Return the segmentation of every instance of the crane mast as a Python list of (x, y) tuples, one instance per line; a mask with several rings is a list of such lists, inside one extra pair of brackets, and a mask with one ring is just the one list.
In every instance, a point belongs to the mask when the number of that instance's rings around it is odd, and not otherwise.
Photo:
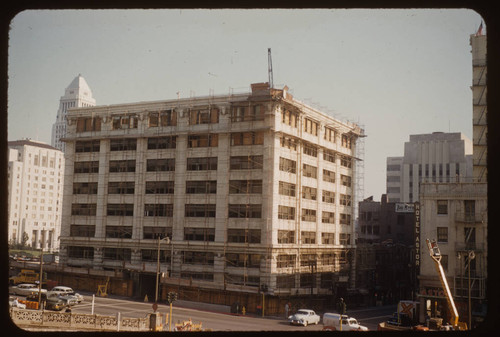
[(451, 291), (448, 284), (444, 270), (442, 266), (441, 261), (442, 256), (436, 241), (432, 240), (426, 239), (426, 242), (429, 250), (430, 256), (434, 261), (437, 269), (441, 284), (444, 290), (448, 306), (451, 310), (452, 319), (450, 323), (454, 326), (452, 327), (464, 328), (463, 323), (459, 324), (458, 319), (459, 319), (459, 315), (455, 305)]

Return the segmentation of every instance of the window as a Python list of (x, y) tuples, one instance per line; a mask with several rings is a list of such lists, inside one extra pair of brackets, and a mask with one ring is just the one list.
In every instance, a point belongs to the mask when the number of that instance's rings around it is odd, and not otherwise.
[(198, 280), (213, 281), (214, 276), (213, 273), (203, 272), (181, 272), (181, 278), (184, 279), (188, 279), (192, 280), (193, 279)]
[(187, 158), (187, 170), (190, 171), (211, 170), (217, 170), (217, 157), (202, 157), (200, 158)]
[(330, 191), (324, 190), (322, 190), (322, 201), (327, 203), (331, 203), (334, 204), (335, 202), (335, 193)]
[(74, 165), (74, 172), (75, 174), (84, 173), (98, 173), (99, 171), (99, 162), (97, 161), (86, 161), (82, 162), (75, 162)]
[(278, 208), (278, 219), (293, 220), (295, 219), (295, 208), (293, 207), (291, 207), (279, 205)]
[(346, 168), (351, 168), (352, 166), (352, 158), (345, 156), (341, 156), (341, 166), (348, 167)]
[(186, 204), (185, 207), (185, 217), (211, 217), (215, 218), (216, 216), (216, 205), (214, 204)]
[(341, 137), (341, 145), (344, 147), (351, 149), (351, 137), (345, 134), (344, 133)]
[(144, 207), (144, 216), (147, 217), (151, 216), (154, 217), (173, 217), (173, 204), (145, 204)]
[(303, 164), (303, 176), (308, 177), (315, 178), (316, 180), (317, 176), (317, 167), (306, 164)]
[(186, 194), (216, 194), (217, 190), (217, 181), (186, 181)]
[(70, 236), (73, 237), (94, 237), (95, 235), (95, 226), (93, 225), (71, 225), (70, 228)]
[(335, 152), (324, 149), (323, 154), (323, 159), (332, 163), (335, 163), (336, 159), (336, 155)]
[(319, 123), (312, 121), (311, 119), (305, 118), (304, 121), (304, 131), (311, 134), (315, 136), (319, 135), (318, 134)]
[(105, 247), (103, 250), (103, 259), (108, 260), (131, 261), (131, 249), (129, 248), (111, 248)]
[(276, 287), (279, 288), (295, 288), (295, 274), (290, 274), (292, 275), (277, 275), (276, 278)]
[(296, 161), (295, 161), (281, 157), (280, 156), (279, 170), (282, 171), (290, 173), (296, 173)]
[[(399, 165), (387, 165), (387, 171), (399, 171), (401, 170), (401, 166)], [(412, 166), (409, 167), (412, 168)]]
[(281, 148), (282, 147), (287, 148), (291, 150), (297, 151), (297, 149), (298, 141), (293, 138), (282, 136), (280, 139)]
[(322, 211), (322, 223), (327, 223), (334, 224), (335, 222), (335, 213), (333, 212)]
[(145, 194), (174, 194), (174, 181), (147, 181), (146, 183), (145, 190)]
[(147, 146), (148, 150), (157, 149), (175, 149), (176, 147), (176, 136), (173, 136), (169, 137), (162, 137), (148, 138), (148, 144)]
[(90, 141), (76, 141), (75, 144), (75, 152), (77, 153), (90, 152), (99, 152), (100, 150), (100, 140), (92, 140)]
[(446, 227), (437, 227), (437, 241), (440, 242), (448, 242), (448, 228)]
[[(148, 262), (157, 262), (158, 260), (158, 250), (154, 249), (142, 249), (141, 252), (141, 261)], [(171, 261), (170, 250), (160, 250), (159, 259), (161, 263), (170, 263)]]
[(219, 121), (219, 109), (217, 108), (210, 108), (206, 107), (208, 108), (204, 108), (192, 109), (191, 108), (189, 117), (190, 115), (189, 123), (190, 125), (205, 124), (218, 123)]
[(131, 150), (135, 151), (137, 146), (137, 139), (131, 138), (120, 138), (116, 139), (111, 139), (110, 142), (110, 151), (131, 151)]
[(108, 204), (107, 207), (107, 215), (110, 216), (133, 216), (133, 214), (134, 204)]
[(448, 214), (448, 201), (446, 200), (437, 200), (437, 214)]
[(138, 117), (135, 115), (123, 115), (121, 116), (114, 116), (112, 119), (112, 130), (129, 129), (133, 129), (138, 127)]
[(228, 229), (227, 232), (227, 241), (233, 243), (260, 243), (261, 241), (261, 230), (259, 229)]
[(282, 195), (293, 197), (297, 196), (296, 195), (296, 185), (294, 184), (281, 181), (279, 181), (279, 194)]
[(148, 172), (169, 171), (175, 171), (175, 158), (169, 158), (167, 159), (147, 159), (147, 170)]
[(286, 109), (283, 109), (282, 112), (282, 123), (290, 126), (296, 128), (298, 127), (299, 114)]
[(72, 210), (71, 215), (78, 216), (95, 216), (96, 214), (96, 204), (72, 204)]
[(261, 218), (262, 209), (262, 205), (260, 204), (229, 204), (228, 209), (228, 217), (231, 218)]
[(350, 234), (344, 233), (340, 233), (339, 236), (339, 244), (342, 245), (351, 245)]
[(93, 259), (94, 257), (94, 247), (78, 246), (69, 246), (68, 249), (68, 257), (73, 258)]
[(135, 182), (108, 182), (108, 194), (134, 194)]
[(351, 223), (351, 216), (350, 214), (340, 213), (340, 224), (350, 225)]
[(341, 174), (340, 176), (341, 180), (341, 184), (344, 186), (351, 187), (351, 177), (349, 176), (343, 175)]
[(315, 157), (317, 157), (317, 148), (311, 145), (307, 144), (306, 143), (303, 147), (303, 153), (310, 156)]
[(101, 131), (101, 118), (99, 117), (78, 117), (77, 120), (76, 127), (76, 131), (77, 133), (90, 131)]
[(182, 263), (185, 264), (211, 265), (215, 264), (214, 263), (214, 253), (212, 252), (207, 252), (187, 251), (182, 251), (181, 253)]
[(255, 105), (247, 106), (233, 106), (231, 109), (231, 121), (233, 122), (250, 121), (263, 120), (265, 116), (265, 109), (264, 105), (260, 104)]
[(226, 267), (241, 267), (256, 268), (260, 268), (261, 256), (260, 254), (249, 254), (229, 253), (225, 253)]
[(231, 136), (231, 146), (250, 145), (262, 145), (264, 142), (264, 132), (260, 131), (261, 132), (248, 132), (232, 133)]
[(189, 135), (188, 138), (188, 148), (210, 147), (217, 147), (218, 145), (218, 134), (203, 134), (199, 135)]
[(311, 264), (316, 264), (317, 259), (317, 255), (315, 254), (301, 254), (300, 257), (300, 265), (303, 266), (311, 266)]
[(230, 159), (230, 169), (233, 170), (256, 169), (262, 169), (263, 165), (263, 156), (231, 156)]
[(302, 218), (301, 216), (302, 221), (316, 222), (316, 210), (311, 209), (307, 209), (303, 208), (302, 211)]
[(335, 172), (324, 169), (323, 170), (323, 181), (335, 183)]
[(106, 238), (115, 238), (128, 239), (132, 238), (132, 226), (106, 226)]
[(135, 168), (136, 164), (135, 160), (110, 160), (109, 163), (109, 173), (126, 172), (135, 172)]
[(316, 232), (306, 231), (301, 231), (301, 243), (304, 244), (315, 244), (316, 242)]
[(214, 241), (215, 237), (215, 229), (213, 228), (199, 228), (185, 227), (184, 230), (184, 240), (191, 241)]
[(229, 193), (232, 194), (261, 194), (262, 192), (262, 180), (230, 180), (229, 184)]
[(143, 229), (143, 238), (146, 239), (154, 239), (163, 238), (167, 237), (172, 238), (172, 227), (162, 227), (144, 226)]
[(351, 195), (340, 194), (340, 205), (349, 206), (351, 206)]
[(170, 110), (165, 110), (158, 112), (150, 112), (149, 117), (149, 127), (168, 126), (173, 126), (177, 125), (176, 122), (177, 113), (172, 109), (168, 109)]
[[(335, 234), (333, 233), (328, 233), (324, 232), (321, 234), (322, 238), (322, 244), (335, 244)], [(323, 254), (323, 256), (327, 255), (328, 256), (334, 255), (332, 254)]]
[(280, 244), (284, 244), (295, 243), (295, 231), (279, 230), (278, 231), (278, 243)]
[(325, 127), (325, 130), (324, 139), (330, 142), (335, 143), (336, 135), (336, 131), (328, 127)]
[(277, 268), (284, 268), (291, 267), (295, 267), (296, 263), (296, 255), (290, 255), (280, 254), (282, 255), (277, 255)]
[(302, 188), (302, 197), (303, 199), (316, 200), (317, 198), (317, 189), (315, 188), (304, 186)]
[(97, 194), (97, 182), (93, 183), (79, 183), (75, 182), (74, 184), (73, 182), (73, 194)]
[(300, 274), (300, 287), (303, 288), (308, 288), (313, 287), (313, 284), (315, 284), (315, 274), (307, 273), (303, 274)]

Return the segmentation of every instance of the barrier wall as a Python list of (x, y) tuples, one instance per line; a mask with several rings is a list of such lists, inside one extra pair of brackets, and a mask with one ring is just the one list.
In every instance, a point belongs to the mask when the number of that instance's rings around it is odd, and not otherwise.
[[(53, 327), (62, 330), (68, 329), (85, 330), (112, 331), (142, 331), (159, 330), (156, 326), (152, 327), (150, 323), (150, 314), (143, 318), (131, 318), (116, 316), (109, 316), (94, 314), (68, 313), (64, 312), (44, 311), (37, 311), (25, 309), (11, 308), (10, 313), (11, 318), (14, 323), (21, 328), (30, 326), (31, 327), (41, 326), (46, 327)], [(158, 319), (155, 323), (158, 324)]]

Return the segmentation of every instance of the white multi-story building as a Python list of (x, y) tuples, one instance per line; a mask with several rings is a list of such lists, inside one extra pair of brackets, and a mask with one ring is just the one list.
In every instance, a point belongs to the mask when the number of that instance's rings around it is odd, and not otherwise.
[(70, 84), (65, 90), (65, 95), (60, 98), (59, 108), (57, 114), (56, 121), (53, 125), (52, 130), (52, 136), (51, 145), (54, 147), (59, 149), (64, 152), (65, 143), (61, 139), (66, 135), (66, 117), (69, 108), (95, 106), (96, 102), (88, 85), (84, 78), (79, 74)]
[[(355, 124), (339, 121), (296, 100), (284, 89), (270, 89), (267, 83), (253, 84), (251, 93), (233, 95), (201, 97), (71, 109), (68, 114), (63, 219), (60, 262), (68, 266), (122, 271), (127, 270), (144, 285), (156, 274), (157, 251), (160, 244), (161, 269), (171, 276), (168, 280), (187, 279), (196, 284), (215, 289), (239, 289), (256, 293), (261, 286), (275, 294), (331, 293), (332, 285), (347, 288), (352, 280), (350, 265), (353, 261), (354, 235), (353, 214), (356, 140), (364, 131)], [(170, 243), (157, 239), (171, 237)]]
[(10, 244), (22, 244), (29, 245), (34, 248), (43, 248), (50, 251), (58, 250), (58, 238), (60, 233), (62, 206), (64, 171), (64, 153), (47, 144), (30, 140), (8, 141), (8, 238)]
[(410, 135), (410, 141), (405, 143), (403, 157), (387, 157), (387, 194), (388, 202), (413, 202), (418, 201), (419, 191), (419, 183), (424, 182), (440, 182), (463, 181), (472, 179), (472, 142), (462, 133), (451, 133), (436, 132), (429, 134)]

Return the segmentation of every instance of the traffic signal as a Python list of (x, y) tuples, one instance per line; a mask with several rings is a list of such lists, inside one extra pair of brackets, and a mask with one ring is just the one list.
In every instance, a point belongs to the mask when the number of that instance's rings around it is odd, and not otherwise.
[(177, 300), (177, 293), (175, 292), (169, 292), (167, 295), (167, 300), (169, 304), (170, 304)]

